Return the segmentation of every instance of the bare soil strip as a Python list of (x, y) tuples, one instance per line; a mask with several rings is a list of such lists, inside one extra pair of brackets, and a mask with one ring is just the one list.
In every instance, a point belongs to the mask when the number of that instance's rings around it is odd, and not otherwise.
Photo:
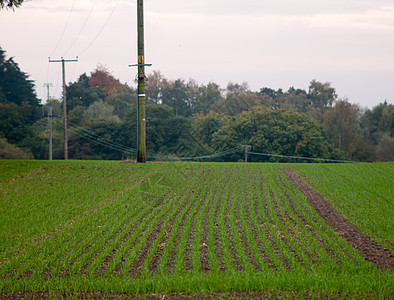
[[(318, 242), (321, 247), (325, 250), (332, 260), (336, 261), (339, 265), (339, 259), (326, 243), (322, 238), (308, 223), (296, 207), (294, 203), (295, 200), (291, 198), (291, 197), (282, 187), (281, 189), (283, 193), (284, 193), (288, 200), (290, 207), (294, 213), (300, 221), (305, 227), (309, 234)], [(315, 258), (311, 256), (311, 261), (315, 263)], [(297, 196), (297, 202), (298, 200), (300, 206), (303, 207), (298, 198)], [(280, 179), (283, 185), (287, 184), (281, 179)], [(315, 219), (311, 216), (308, 216), (313, 220)], [(340, 247), (340, 245), (337, 246)]]
[(381, 269), (387, 269), (392, 272), (394, 269), (394, 256), (389, 250), (385, 249), (363, 233), (361, 230), (352, 224), (342, 216), (319, 194), (305, 183), (296, 173), (289, 169), (281, 168), (282, 172), (286, 175), (287, 180), (298, 189), (299, 189), (306, 198), (308, 202), (315, 210), (335, 232), (337, 234), (343, 238), (359, 252), (361, 253), (366, 260)]

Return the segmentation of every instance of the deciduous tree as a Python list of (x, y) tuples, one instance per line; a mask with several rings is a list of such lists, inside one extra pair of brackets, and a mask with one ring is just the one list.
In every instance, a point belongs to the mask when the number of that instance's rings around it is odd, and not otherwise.
[[(273, 110), (260, 106), (238, 115), (234, 116), (230, 122), (218, 130), (214, 135), (212, 140), (215, 145), (217, 150), (226, 150), (241, 145), (253, 145), (253, 152), (259, 152), (273, 154), (321, 158), (344, 158), (343, 153), (339, 155), (340, 151), (335, 151), (334, 147), (330, 144), (324, 134), (323, 129), (316, 121), (303, 114), (300, 114), (293, 110)], [(256, 160), (268, 160), (264, 157), (252, 159)]]
[(324, 117), (324, 124), (328, 135), (332, 142), (338, 147), (345, 150), (349, 155), (350, 158), (354, 160), (367, 161), (374, 160), (375, 158), (373, 146), (371, 142), (369, 142), (362, 136), (358, 119), (360, 109), (358, 105), (354, 105), (345, 100), (339, 100), (335, 102), (335, 106), (326, 113)]
[(319, 82), (313, 79), (310, 83), (309, 87), (308, 98), (311, 102), (311, 105), (318, 108), (324, 108), (332, 106), (332, 105), (337, 98), (338, 97), (334, 88), (331, 87), (331, 83), (328, 82), (324, 83)]
[(89, 84), (92, 87), (100, 88), (107, 96), (111, 91), (120, 89), (122, 85), (121, 84), (118, 80), (113, 77), (107, 67), (106, 67), (102, 65), (98, 65), (94, 71), (92, 72), (90, 77)]

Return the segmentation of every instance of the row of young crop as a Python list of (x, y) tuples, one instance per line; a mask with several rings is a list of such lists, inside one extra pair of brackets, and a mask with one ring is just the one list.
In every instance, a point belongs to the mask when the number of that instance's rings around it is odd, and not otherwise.
[[(143, 178), (143, 174), (128, 168), (122, 171), (117, 167), (110, 166), (89, 168), (85, 166), (80, 167), (56, 165), (51, 168), (29, 177), (14, 181), (6, 185), (1, 185), (3, 197), (1, 216), (1, 234), (2, 246), (1, 259), (7, 258), (15, 251), (24, 253), (29, 247), (36, 249), (35, 245), (46, 241), (48, 237), (54, 237), (58, 235), (63, 235), (64, 230), (73, 230), (79, 219), (89, 219), (93, 212), (99, 212), (101, 206), (112, 201), (117, 194), (123, 192), (125, 182), (127, 187), (135, 185)], [(122, 186), (118, 185), (123, 182)]]
[[(17, 241), (1, 236), (1, 242), (6, 241), (0, 265), (1, 286), (24, 288), (70, 285), (77, 287), (82, 283), (100, 290), (124, 291), (132, 287), (138, 290), (139, 283), (147, 288), (161, 285), (204, 284), (209, 287), (228, 285), (235, 280), (235, 286), (261, 289), (263, 279), (268, 282), (281, 282), (283, 288), (298, 285), (297, 279), (311, 285), (314, 280), (327, 287), (334, 284), (341, 287), (341, 277), (348, 285), (352, 276), (357, 276), (358, 281), (352, 284), (363, 289), (388, 289), (390, 277), (365, 261), (361, 255), (330, 228), (309, 204), (301, 192), (287, 180), (282, 170), (277, 165), (263, 164), (225, 164), (175, 163), (136, 165), (123, 165), (115, 162), (99, 164), (60, 164), (0, 186), (5, 199), (30, 211), (26, 223), (20, 222), (26, 233)], [(299, 166), (298, 174), (307, 174), (313, 184), (331, 185), (336, 177), (352, 170), (339, 170), (334, 166), (322, 175), (327, 182), (312, 173), (308, 166)], [(10, 218), (22, 219), (24, 215), (20, 211), (0, 212)], [(38, 221), (34, 231), (24, 227), (33, 221)], [(9, 234), (14, 234), (14, 230), (2, 225)], [(321, 187), (322, 193), (332, 191)], [(36, 202), (37, 207), (25, 202)], [(60, 182), (70, 181), (66, 186)], [(43, 187), (47, 192), (39, 191)]]
[[(73, 276), (80, 274), (95, 276), (145, 277), (154, 274), (199, 274), (204, 264), (206, 272), (262, 272), (272, 269), (282, 272), (302, 270), (355, 270), (371, 268), (355, 250), (333, 232), (309, 205), (299, 191), (289, 184), (281, 171), (276, 168), (261, 166), (250, 167), (233, 165), (208, 167), (196, 164), (189, 169), (181, 168), (177, 165), (139, 167), (139, 171), (110, 168), (90, 171), (88, 176), (82, 172), (72, 176), (63, 170), (57, 175), (60, 180), (71, 179), (65, 188), (57, 186), (47, 195), (65, 202), (67, 206), (72, 205), (71, 201), (80, 201), (82, 197), (86, 214), (74, 216), (66, 226), (39, 242), (36, 246), (21, 252), (1, 267), (1, 274), (16, 277), (49, 274), (53, 276)], [(39, 182), (48, 184), (42, 175), (31, 182), (32, 188)], [(151, 178), (145, 187), (140, 178)], [(33, 210), (34, 218), (46, 217)], [(112, 189), (105, 185), (109, 182), (119, 186)], [(164, 176), (167, 185), (161, 185)], [(204, 219), (209, 220), (204, 229)], [(202, 262), (202, 256), (209, 260)]]
[[(64, 272), (65, 268), (72, 273), (79, 271), (76, 266), (84, 263), (84, 258), (88, 258), (88, 254), (95, 253), (102, 243), (106, 243), (111, 236), (118, 232), (118, 228), (122, 228), (129, 229), (125, 225), (134, 226), (140, 219), (145, 221), (139, 226), (135, 236), (138, 237), (148, 220), (154, 216), (152, 209), (155, 205), (158, 211), (158, 204), (162, 201), (161, 194), (157, 195), (149, 193), (138, 185), (134, 185), (132, 181), (126, 181), (120, 188), (121, 192), (117, 195), (111, 195), (112, 199), (105, 205), (98, 209), (92, 211), (74, 222), (69, 222), (70, 225), (44, 240), (40, 244), (14, 259), (8, 267), (11, 270), (15, 270), (16, 275), (22, 274), (34, 266), (35, 272), (38, 273), (48, 268), (53, 272)], [(149, 179), (150, 171), (145, 167), (142, 172), (117, 172), (128, 177), (133, 173), (132, 180), (139, 181), (145, 176)], [(89, 191), (94, 194), (103, 196), (102, 192), (99, 187), (93, 188), (86, 186), (83, 192), (83, 196), (93, 196)], [(99, 174), (107, 174), (106, 170), (101, 170)], [(101, 186), (105, 189), (105, 185), (101, 181)], [(92, 251), (86, 251), (89, 247)], [(158, 172), (156, 168), (153, 172)], [(128, 221), (133, 220), (133, 223)]]
[(394, 177), (392, 164), (383, 164), (329, 165), (317, 165), (312, 168), (308, 165), (302, 166), (298, 166), (295, 169), (299, 174), (306, 177), (313, 186), (315, 190), (322, 194), (329, 203), (344, 216), (369, 236), (390, 251), (394, 251), (394, 230), (392, 221), (394, 218), (393, 195)]

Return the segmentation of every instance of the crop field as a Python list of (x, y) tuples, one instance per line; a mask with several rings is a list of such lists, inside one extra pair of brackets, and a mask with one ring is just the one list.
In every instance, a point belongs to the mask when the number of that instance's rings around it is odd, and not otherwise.
[(10, 298), (21, 294), (41, 298), (110, 295), (114, 296), (137, 295), (184, 297), (285, 297), (394, 298), (394, 226), (394, 163), (348, 164), (279, 164), (225, 163), (158, 163), (140, 164), (94, 161), (0, 161), (0, 298)]

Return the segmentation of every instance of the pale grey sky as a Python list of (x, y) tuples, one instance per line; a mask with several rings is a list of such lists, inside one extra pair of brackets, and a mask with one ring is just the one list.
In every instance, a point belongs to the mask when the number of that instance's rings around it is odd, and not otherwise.
[[(241, 83), (246, 81), (252, 90), (257, 91), (263, 87), (287, 89), (292, 86), (307, 89), (312, 78), (322, 82), (331, 82), (340, 97), (361, 105), (371, 107), (385, 100), (394, 104), (394, 0), (197, 0), (145, 0), (145, 24), (146, 62), (154, 64), (151, 70), (160, 70), (167, 79), (194, 79), (203, 84), (213, 81), (225, 87), (229, 81)], [(84, 72), (90, 74), (98, 64), (106, 65), (116, 78), (133, 85), (136, 70), (127, 66), (136, 62), (136, 0), (30, 0), (14, 11), (0, 10), (0, 45), (36, 83), (37, 92), (40, 98), (46, 99), (45, 82), (52, 82), (51, 96), (60, 97), (61, 89), (61, 71), (59, 63), (48, 63), (48, 57), (58, 59), (63, 56), (69, 60), (79, 56), (79, 63), (68, 63), (66, 67), (67, 82), (74, 81)]]

